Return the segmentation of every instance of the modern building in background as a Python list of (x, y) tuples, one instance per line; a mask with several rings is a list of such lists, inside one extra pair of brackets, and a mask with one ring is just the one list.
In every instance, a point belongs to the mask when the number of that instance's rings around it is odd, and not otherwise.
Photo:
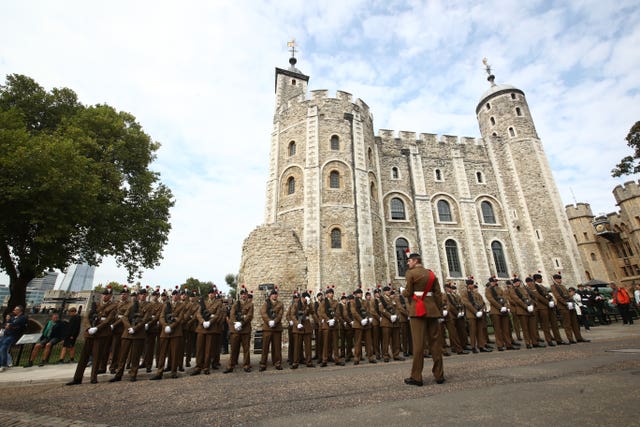
[(96, 267), (85, 263), (69, 266), (65, 275), (62, 281), (55, 289), (57, 290), (73, 292), (90, 291), (93, 289), (93, 283)]
[(31, 280), (27, 285), (27, 289), (31, 288), (32, 289), (37, 289), (45, 291), (48, 290), (53, 290), (55, 286), (59, 273), (52, 271), (46, 271), (41, 277), (37, 277)]
[(490, 87), (480, 98), (475, 110), (481, 138), (385, 130), (374, 133), (373, 115), (365, 102), (341, 91), (331, 98), (326, 90), (314, 90), (307, 96), (308, 77), (296, 67), (297, 60), (292, 56), (288, 69), (275, 69), (275, 105), (266, 196), (265, 223), (254, 230), (244, 242), (239, 281), (254, 290), (262, 283), (272, 283), (289, 292), (298, 289), (318, 290), (335, 285), (337, 292), (351, 292), (357, 285), (366, 288), (388, 283), (403, 286), (407, 251), (422, 253), (425, 265), (434, 271), (442, 281), (461, 281), (472, 274), (482, 286), (491, 274), (505, 280), (515, 274), (522, 277), (539, 271), (547, 278), (559, 270), (570, 284), (585, 280), (585, 270), (523, 90), (510, 85), (497, 84), (487, 64)]

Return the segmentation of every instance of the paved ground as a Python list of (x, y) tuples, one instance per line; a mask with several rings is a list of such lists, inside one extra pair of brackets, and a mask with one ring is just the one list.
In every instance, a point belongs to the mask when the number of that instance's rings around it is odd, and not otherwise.
[(583, 334), (593, 342), (562, 347), (450, 357), (445, 359), (446, 384), (436, 385), (429, 374), (430, 362), (425, 362), (425, 387), (405, 386), (401, 380), (408, 375), (410, 361), (323, 368), (260, 372), (204, 375), (158, 381), (145, 381), (150, 374), (142, 374), (138, 382), (108, 383), (109, 375), (100, 375), (100, 385), (63, 386), (73, 375), (74, 366), (66, 365), (10, 369), (0, 375), (0, 426), (52, 426), (113, 425), (124, 426), (247, 425), (282, 426), (347, 425), (351, 426), (510, 425), (598, 426), (609, 425), (640, 426), (637, 398), (640, 375), (640, 325), (624, 326), (618, 324), (599, 327)]

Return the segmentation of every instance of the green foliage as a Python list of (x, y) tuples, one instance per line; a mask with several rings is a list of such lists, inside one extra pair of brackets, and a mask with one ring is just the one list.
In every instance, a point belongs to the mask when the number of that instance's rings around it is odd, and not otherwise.
[(201, 281), (190, 276), (181, 286), (180, 284), (180, 289), (187, 289), (191, 291), (197, 289), (199, 294), (203, 296), (207, 296), (210, 288), (214, 286), (214, 283), (210, 281), (205, 282), (201, 282)]
[(225, 281), (229, 287), (230, 288), (229, 295), (230, 299), (232, 299), (232, 300), (236, 298), (238, 283), (237, 284), (238, 276), (230, 273), (225, 276)]
[[(105, 288), (105, 287), (109, 286), (113, 289), (113, 293), (116, 294), (120, 293), (123, 289), (124, 285), (114, 281), (107, 283), (106, 285), (100, 284), (94, 287), (94, 292), (99, 293), (101, 293)], [(131, 289), (130, 285), (128, 287)]]
[(149, 169), (159, 145), (151, 140), (131, 114), (117, 111), (108, 105), (83, 106), (72, 90), (65, 88), (46, 91), (31, 78), (20, 75), (10, 75), (0, 87), (0, 266), (10, 277), (11, 299), (8, 306), (23, 304), (26, 284), (30, 279), (50, 268), (65, 269), (69, 264), (84, 261), (97, 266), (104, 256), (114, 256), (118, 265), (127, 268), (130, 280), (144, 269), (157, 266), (170, 229), (169, 212), (174, 203), (171, 191), (159, 181), (159, 174)]
[(633, 155), (624, 157), (618, 165), (611, 171), (613, 177), (618, 177), (631, 174), (640, 173), (640, 163), (637, 162), (640, 158), (640, 121), (637, 121), (632, 127), (626, 137), (627, 145), (633, 149)]

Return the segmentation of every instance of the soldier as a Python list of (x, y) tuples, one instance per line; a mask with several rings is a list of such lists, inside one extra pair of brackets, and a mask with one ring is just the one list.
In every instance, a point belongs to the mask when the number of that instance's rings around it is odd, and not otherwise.
[(400, 327), (400, 336), (401, 348), (405, 358), (413, 354), (412, 347), (411, 331), (409, 325), (409, 318), (406, 301), (403, 295), (400, 292), (398, 295), (398, 300), (400, 304), (398, 307)]
[(117, 304), (116, 318), (111, 327), (112, 330), (110, 346), (106, 350), (106, 355), (100, 368), (100, 372), (106, 372), (106, 366), (110, 353), (111, 357), (111, 363), (109, 367), (110, 374), (115, 374), (119, 365), (119, 361), (121, 342), (121, 338), (124, 331), (123, 318), (133, 302), (129, 301), (130, 291), (125, 284), (120, 295), (120, 300)]
[(469, 327), (469, 336), (473, 353), (484, 352), (491, 352), (491, 349), (487, 348), (487, 343), (485, 338), (484, 329), (486, 329), (486, 320), (484, 312), (485, 308), (485, 303), (478, 291), (475, 288), (475, 282), (472, 276), (466, 280), (467, 290), (460, 296), (465, 307), (465, 311)]
[[(522, 340), (522, 328), (520, 324), (519, 317), (512, 313), (510, 325), (510, 333), (513, 344), (519, 346), (521, 345), (520, 341)], [(506, 288), (505, 291), (508, 295), (512, 292), (513, 288), (513, 284), (511, 280), (506, 280), (505, 283)], [(514, 331), (517, 338), (513, 339), (513, 335)]]
[(498, 281), (496, 277), (490, 277), (486, 286), (485, 291), (485, 295), (490, 306), (490, 315), (494, 329), (495, 340), (499, 351), (503, 351), (507, 349), (511, 350), (515, 349), (511, 341), (511, 336), (509, 328), (509, 308), (507, 299), (498, 285)]
[(238, 363), (240, 347), (242, 344), (243, 354), (243, 368), (245, 372), (251, 372), (250, 349), (251, 329), (251, 324), (254, 314), (254, 307), (253, 303), (249, 297), (249, 293), (243, 284), (240, 294), (240, 298), (231, 307), (229, 321), (231, 352), (228, 367), (223, 373), (229, 373), (233, 372), (234, 368)]
[(271, 357), (273, 365), (277, 370), (282, 370), (282, 321), (284, 314), (284, 306), (282, 302), (278, 300), (278, 291), (277, 288), (270, 291), (268, 298), (261, 308), (261, 315), (263, 322), (263, 338), (262, 353), (259, 370), (261, 372), (266, 370), (269, 352), (271, 349)]
[(324, 347), (323, 337), (320, 328), (319, 314), (318, 313), (320, 304), (324, 303), (324, 295), (321, 291), (316, 294), (316, 300), (313, 304), (313, 335), (315, 343), (315, 354), (314, 359), (321, 360), (323, 352), (323, 345)]
[(297, 369), (299, 363), (303, 360), (307, 367), (314, 367), (312, 360), (312, 340), (313, 326), (311, 320), (313, 313), (313, 309), (311, 305), (310, 294), (307, 292), (303, 292), (300, 298), (294, 298), (293, 306), (289, 313), (290, 317), (288, 321), (293, 322), (292, 328), (293, 342), (293, 361), (290, 369)]
[(138, 293), (134, 292), (130, 294), (134, 299), (122, 320), (124, 331), (122, 336), (120, 353), (118, 358), (119, 362), (118, 368), (115, 375), (109, 382), (116, 382), (121, 380), (127, 363), (128, 357), (130, 357), (131, 368), (129, 372), (129, 376), (131, 383), (136, 381), (140, 357), (144, 347), (145, 337), (145, 332), (148, 328), (151, 320), (151, 312), (152, 306), (145, 301), (147, 294), (146, 289), (141, 289)]
[(341, 320), (339, 313), (338, 302), (334, 300), (334, 291), (331, 287), (325, 291), (326, 295), (322, 303), (319, 304), (318, 313), (320, 328), (322, 335), (323, 348), (321, 362), (321, 367), (326, 367), (330, 357), (336, 365), (344, 366), (344, 362), (341, 360), (338, 349), (338, 336)]
[(555, 302), (552, 295), (548, 291), (542, 284), (542, 275), (535, 273), (531, 279), (527, 278), (525, 281), (530, 290), (535, 302), (536, 312), (546, 341), (549, 346), (554, 346), (558, 345), (569, 344), (568, 342), (562, 341), (558, 327), (558, 323), (555, 308)]
[[(406, 360), (400, 356), (400, 337), (399, 306), (400, 304), (397, 298), (391, 296), (391, 286), (386, 286), (382, 288), (383, 295), (379, 299), (380, 324), (382, 339), (382, 357), (384, 362), (389, 362), (391, 357), (395, 360), (401, 361)], [(391, 354), (388, 350), (391, 345)]]
[(344, 293), (340, 299), (338, 310), (340, 322), (340, 346), (339, 357), (348, 363), (353, 357), (353, 335), (352, 320), (348, 303), (349, 299)]
[(381, 293), (381, 289), (377, 287), (373, 291), (373, 295), (369, 292), (365, 293), (365, 298), (368, 304), (368, 310), (371, 314), (371, 325), (372, 343), (373, 353), (375, 354), (376, 360), (381, 360), (381, 345), (380, 314), (379, 301)]
[(195, 289), (190, 291), (186, 290), (187, 295), (189, 299), (189, 309), (187, 313), (187, 319), (184, 332), (185, 334), (185, 367), (191, 367), (191, 357), (195, 356), (197, 335), (196, 330), (200, 324), (197, 317), (197, 313), (201, 311), (199, 292)]
[[(160, 333), (159, 319), (163, 312), (164, 308), (164, 304), (159, 301), (160, 293), (159, 288), (156, 288), (151, 294), (151, 299), (148, 304), (149, 304), (150, 319), (148, 328), (146, 331), (143, 362), (141, 363), (140, 368), (145, 368), (147, 373), (151, 372), (154, 358), (156, 359), (156, 365), (158, 365), (158, 355), (156, 351), (156, 346)], [(166, 302), (167, 294), (163, 294)]]
[(438, 280), (433, 272), (423, 267), (421, 256), (416, 253), (411, 253), (408, 260), (408, 270), (405, 277), (406, 287), (402, 293), (407, 298), (414, 352), (411, 374), (409, 378), (404, 379), (405, 384), (419, 386), (423, 385), (422, 373), (424, 360), (420, 350), (424, 348), (426, 338), (429, 343), (429, 348), (433, 362), (432, 372), (437, 384), (441, 384), (445, 382), (441, 341), (440, 337), (441, 329), (439, 320), (442, 316), (442, 295)]
[(452, 351), (458, 354), (470, 354), (465, 348), (467, 337), (464, 305), (460, 297), (455, 292), (457, 288), (455, 284), (448, 282), (445, 286), (446, 298), (444, 299), (446, 308), (443, 314), (445, 321), (445, 326), (448, 331)]
[(167, 303), (162, 314), (159, 318), (161, 331), (159, 338), (158, 350), (159, 354), (156, 368), (156, 374), (149, 380), (161, 380), (163, 376), (165, 361), (169, 356), (168, 369), (171, 373), (171, 378), (178, 378), (177, 373), (179, 362), (182, 358), (183, 329), (184, 320), (188, 306), (181, 301), (179, 289), (175, 289), (172, 293), (172, 301)]
[(362, 300), (363, 290), (359, 288), (353, 292), (354, 298), (350, 305), (350, 312), (353, 318), (354, 340), (354, 365), (358, 365), (362, 357), (362, 342), (364, 338), (366, 354), (370, 363), (376, 363), (376, 361), (372, 346), (371, 315), (368, 310), (368, 304)]
[(562, 283), (562, 277), (559, 273), (553, 275), (553, 283), (551, 287), (551, 290), (558, 304), (558, 308), (562, 318), (563, 327), (569, 343), (574, 344), (577, 342), (587, 342), (591, 341), (583, 338), (580, 332), (574, 302), (567, 289)]
[(197, 324), (196, 331), (196, 366), (190, 374), (192, 376), (200, 374), (202, 372), (206, 375), (210, 375), (210, 368), (214, 360), (216, 351), (219, 355), (222, 329), (222, 325), (225, 320), (226, 314), (222, 301), (216, 298), (217, 293), (217, 289), (214, 284), (209, 290), (207, 300), (201, 299), (198, 303), (199, 309), (196, 313), (196, 320)]
[[(509, 295), (509, 300), (515, 311), (515, 315), (518, 316), (521, 325), (526, 346), (528, 349), (532, 349), (534, 344), (536, 323), (534, 304), (527, 291), (521, 287), (521, 280), (517, 277), (512, 278), (513, 288)], [(537, 340), (535, 342), (537, 345)]]
[(112, 294), (112, 290), (111, 286), (107, 286), (102, 293), (102, 302), (99, 304), (93, 303), (89, 316), (89, 322), (90, 326), (84, 333), (85, 342), (77, 365), (73, 380), (65, 385), (76, 385), (82, 383), (82, 379), (90, 357), (92, 357), (91, 376), (91, 384), (97, 383), (97, 376), (101, 360), (105, 353), (105, 348), (111, 335), (111, 324), (115, 319), (117, 305), (111, 301)]

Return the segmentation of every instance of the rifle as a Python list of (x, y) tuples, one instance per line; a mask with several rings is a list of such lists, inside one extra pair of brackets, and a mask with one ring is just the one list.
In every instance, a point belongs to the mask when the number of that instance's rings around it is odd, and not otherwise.
[(130, 310), (128, 319), (131, 326), (133, 327), (138, 324), (139, 318), (139, 303), (137, 299), (133, 302), (133, 305), (131, 310)]
[(270, 297), (268, 298), (266, 302), (267, 306), (267, 314), (271, 320), (274, 320), (276, 318), (276, 314), (273, 308)]
[(208, 310), (204, 301), (204, 299), (202, 296), (199, 301), (200, 307), (200, 313), (202, 317), (203, 317), (205, 321), (209, 321), (211, 316), (211, 314)]
[(298, 300), (298, 303), (296, 313), (296, 320), (297, 318), (299, 324), (302, 324), (305, 320), (306, 322), (307, 318), (305, 310), (303, 304), (301, 300)]
[(96, 300), (92, 301), (91, 306), (89, 313), (89, 322), (91, 327), (93, 327), (97, 326), (99, 319)]
[(175, 320), (175, 319), (172, 312), (172, 307), (171, 302), (167, 301), (165, 307), (164, 314), (165, 322), (168, 324), (172, 324)]
[(238, 297), (236, 304), (235, 315), (235, 319), (237, 322), (241, 322), (242, 320), (243, 315), (242, 314), (242, 308), (240, 298)]
[(324, 302), (325, 306), (325, 311), (327, 315), (330, 319), (333, 319), (335, 316), (335, 312), (331, 307), (331, 305), (328, 298), (325, 298)]

